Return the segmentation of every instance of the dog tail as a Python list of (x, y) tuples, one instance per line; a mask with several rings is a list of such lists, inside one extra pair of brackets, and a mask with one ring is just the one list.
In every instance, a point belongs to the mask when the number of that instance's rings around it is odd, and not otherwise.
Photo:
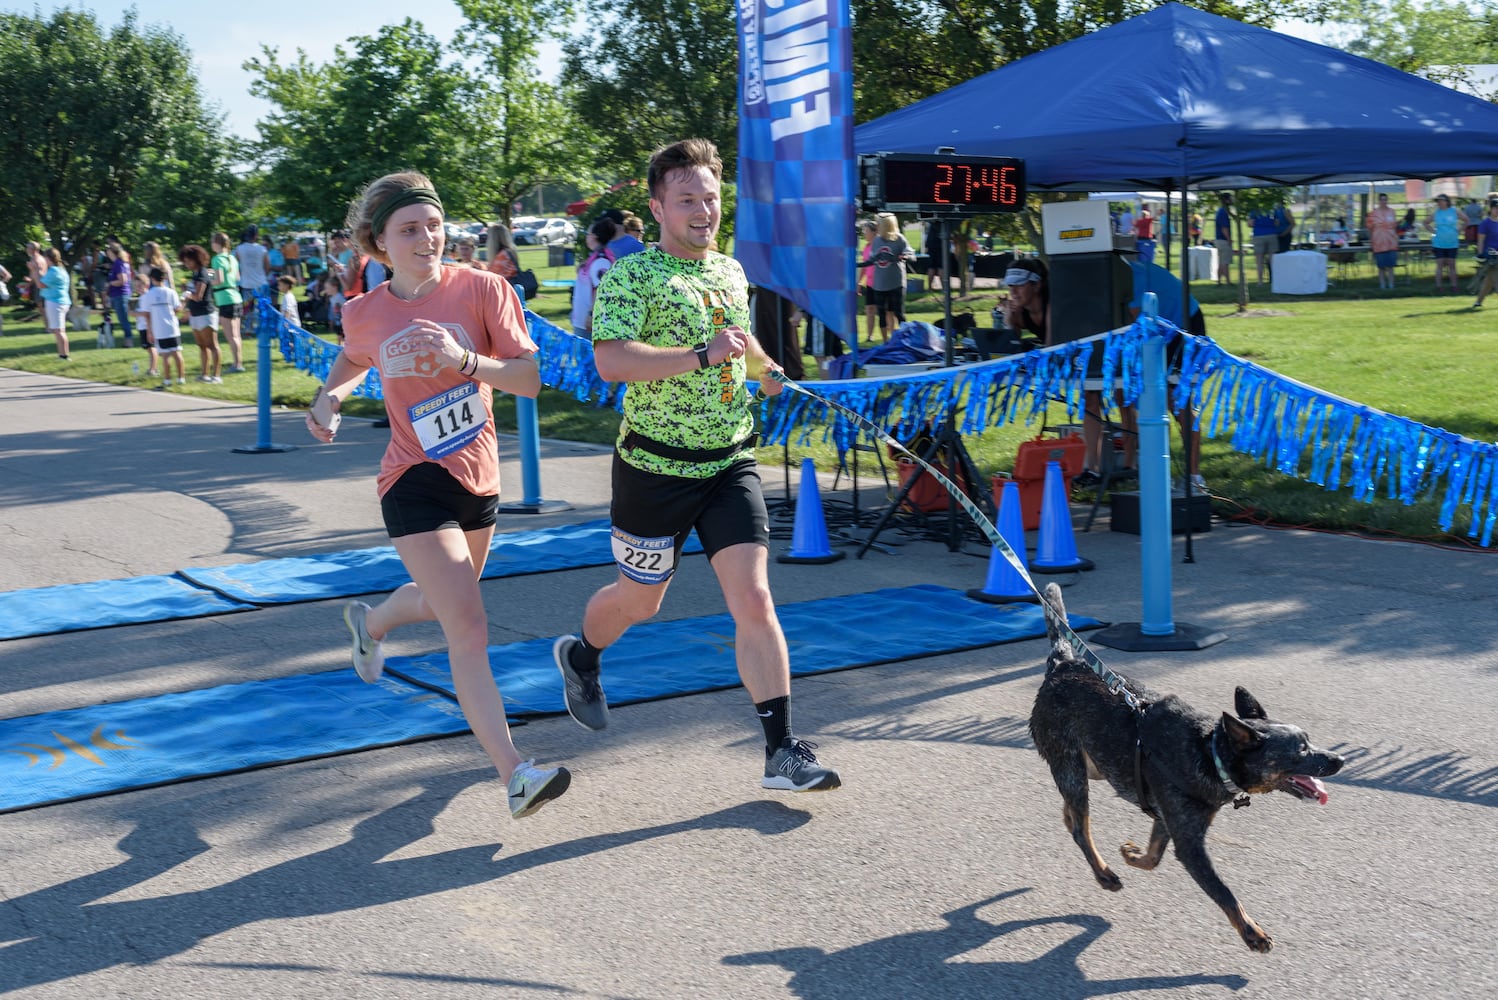
[(1043, 603), (1047, 627), (1047, 637), (1052, 649), (1052, 659), (1072, 659), (1075, 654), (1068, 639), (1064, 638), (1060, 624), (1066, 620), (1066, 611), (1061, 589), (1057, 583), (1047, 583), (1043, 593)]

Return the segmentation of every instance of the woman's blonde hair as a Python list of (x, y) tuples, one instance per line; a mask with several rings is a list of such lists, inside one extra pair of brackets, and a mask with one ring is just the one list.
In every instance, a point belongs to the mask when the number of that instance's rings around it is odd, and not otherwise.
[(384, 176), (370, 183), (351, 201), (344, 225), (360, 253), (373, 257), (384, 264), (389, 265), (389, 259), (376, 243), (372, 223), (378, 208), (393, 196), (403, 191), (414, 188), (432, 189), (432, 183), (424, 174), (414, 171), (403, 171)]
[(487, 229), (486, 245), (491, 261), (499, 249), (505, 249), (518, 254), (511, 230), (502, 223), (493, 223)]
[(877, 226), (879, 236), (887, 240), (894, 240), (901, 237), (901, 231), (897, 217), (892, 213), (882, 212), (877, 215)]

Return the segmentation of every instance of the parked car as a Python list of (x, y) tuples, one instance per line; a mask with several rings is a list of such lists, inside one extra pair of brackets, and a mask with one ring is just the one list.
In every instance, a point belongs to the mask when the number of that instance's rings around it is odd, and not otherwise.
[(510, 227), (511, 234), (517, 244), (530, 241), (528, 236), (525, 242), (519, 238), (521, 234), (532, 231), (544, 224), (546, 220), (542, 217), (518, 216), (511, 219)]
[(577, 227), (566, 219), (546, 219), (538, 228), (515, 232), (516, 244), (563, 244), (575, 242), (577, 235)]

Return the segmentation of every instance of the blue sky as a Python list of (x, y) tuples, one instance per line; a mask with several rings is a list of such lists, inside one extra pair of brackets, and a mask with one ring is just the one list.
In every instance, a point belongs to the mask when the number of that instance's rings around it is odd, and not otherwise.
[[(262, 43), (279, 51), (283, 63), (292, 61), (299, 47), (317, 64), (332, 59), (334, 47), (353, 35), (371, 34), (386, 24), (399, 23), (409, 16), (422, 23), (427, 32), (447, 44), (462, 20), (456, 4), (448, 0), (417, 4), (404, 0), (250, 0), (246, 2), (196, 2), (192, 0), (138, 0), (133, 4), (142, 23), (169, 27), (184, 38), (193, 53), (205, 97), (227, 113), (229, 130), (241, 136), (254, 137), (254, 122), (268, 113), (270, 106), (248, 94), (253, 77), (241, 68), (244, 61), (259, 54)], [(0, 11), (29, 14), (40, 8), (45, 17), (62, 7), (92, 10), (107, 30), (118, 24), (128, 4), (46, 0), (0, 0)], [(559, 59), (560, 48), (554, 45), (543, 47), (543, 58)]]

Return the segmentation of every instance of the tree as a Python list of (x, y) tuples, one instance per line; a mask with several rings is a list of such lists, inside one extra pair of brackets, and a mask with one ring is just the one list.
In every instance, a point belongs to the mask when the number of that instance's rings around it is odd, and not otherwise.
[(489, 76), (481, 105), (487, 126), (483, 169), (476, 179), (479, 195), (496, 217), (509, 224), (512, 205), (540, 184), (567, 185), (586, 184), (596, 136), (574, 116), (559, 87), (539, 79), (537, 64), (539, 40), (554, 34), (573, 12), (566, 0), (551, 3), (520, 0), (456, 0), (466, 22), (458, 43), (470, 52), (479, 51)]
[[(616, 175), (637, 176), (650, 152), (662, 144), (696, 134), (715, 140), (727, 164), (737, 158), (737, 40), (734, 5), (723, 0), (634, 0), (622, 7), (611, 0), (582, 0), (588, 21), (597, 27), (589, 34), (567, 40), (563, 77), (577, 116), (603, 138), (594, 153), (599, 167)], [(867, 122), (1022, 57), (1155, 8), (1158, 0), (1082, 0), (1066, 4), (1049, 0), (851, 0), (855, 114), (858, 122)], [(1221, 15), (1267, 25), (1277, 17), (1295, 17), (1314, 4), (1341, 0), (1246, 0), (1240, 3), (1208, 0), (1195, 5)]]
[[(1018, 0), (852, 0), (856, 117), (867, 122), (1016, 60), (1145, 13), (1160, 6), (1160, 0)], [(1190, 5), (1217, 15), (1268, 27), (1278, 19), (1316, 16), (1321, 3), (1344, 0), (1241, 0), (1204, 0)]]
[(738, 64), (735, 5), (724, 0), (637, 0), (622, 6), (607, 0), (584, 0), (587, 19), (595, 31), (568, 40), (562, 78), (577, 118), (599, 137), (593, 153), (597, 166), (611, 181), (641, 177), (651, 151), (682, 138), (699, 136), (713, 140), (730, 172), (737, 157), (737, 80)]
[[(1498, 62), (1498, 6), (1490, 0), (1454, 2), (1450, 0), (1382, 0), (1372, 3), (1338, 0), (1323, 12), (1323, 22), (1343, 49), (1455, 87), (1474, 83), (1466, 67)], [(1486, 94), (1487, 99), (1498, 99), (1498, 95)]]
[(106, 36), (92, 12), (63, 8), (46, 20), (38, 16), (0, 14), (0, 137), (0, 237), (9, 243), (31, 226), (59, 246), (162, 221), (142, 215), (152, 204), (135, 201), (139, 189), (161, 180), (154, 173), (176, 149), (193, 148), (208, 160), (193, 164), (198, 175), (217, 185), (223, 160), (213, 160), (215, 122), (205, 114), (192, 69), (192, 55), (180, 37), (165, 28), (139, 27), (132, 11)]
[(161, 243), (169, 259), (175, 259), (175, 249), (188, 242), (207, 244), (208, 234), (218, 229), (237, 231), (246, 220), (240, 213), (249, 202), (246, 183), (236, 178), (230, 167), (235, 140), (223, 132), (221, 117), (197, 108), (184, 115), (164, 135), (159, 145), (145, 151), (140, 179), (130, 203), (129, 216), (116, 230), (127, 246), (137, 246), (148, 239)]
[(449, 212), (461, 215), (473, 207), (475, 176), (480, 167), (474, 136), (482, 136), (485, 122), (472, 116), (478, 103), (467, 73), (454, 60), (444, 63), (442, 46), (409, 17), (402, 24), (383, 26), (375, 35), (350, 38), (351, 50), (336, 46), (334, 60), (326, 66), (314, 66), (300, 49), (294, 62), (283, 67), (275, 51), (262, 46), (262, 57), (247, 61), (244, 68), (258, 75), (250, 90), (278, 108), (261, 125), (260, 159), (267, 165), (266, 187), (285, 213), (318, 220), (328, 229), (342, 224), (349, 206), (364, 185), (385, 174), (411, 168), (427, 174), (440, 191)]
[[(409, 168), (427, 174), (441, 194), (446, 212), (453, 217), (507, 217), (513, 199), (543, 181), (565, 179), (572, 129), (560, 102), (546, 100), (543, 83), (530, 86), (517, 71), (510, 87), (497, 87), (459, 62), (409, 17), (402, 24), (382, 27), (375, 35), (352, 38), (327, 65), (314, 65), (300, 49), (292, 63), (282, 64), (276, 51), (263, 46), (261, 56), (244, 64), (257, 77), (250, 89), (277, 107), (261, 124), (260, 160), (267, 165), (266, 185), (286, 214), (320, 220), (326, 229), (341, 225), (350, 203), (365, 184), (385, 174)], [(503, 53), (488, 53), (487, 61), (504, 60)]]

